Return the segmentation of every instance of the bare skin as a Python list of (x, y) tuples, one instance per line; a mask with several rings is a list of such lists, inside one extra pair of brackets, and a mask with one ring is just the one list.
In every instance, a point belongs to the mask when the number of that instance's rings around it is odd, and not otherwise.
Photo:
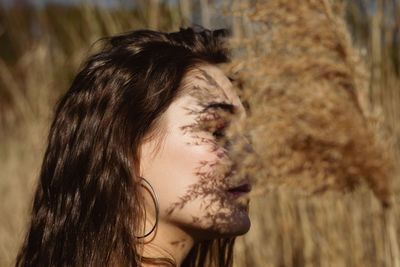
[[(172, 259), (179, 267), (195, 243), (201, 240), (240, 235), (248, 231), (250, 223), (247, 213), (247, 205), (237, 199), (250, 191), (249, 183), (246, 178), (234, 182), (230, 181), (229, 171), (219, 171), (221, 166), (229, 166), (229, 158), (226, 152), (226, 148), (218, 142), (227, 123), (225, 119), (218, 115), (220, 111), (231, 113), (236, 120), (242, 120), (246, 117), (244, 108), (238, 97), (232, 88), (232, 84), (219, 68), (213, 65), (203, 64), (189, 72), (184, 79), (184, 93), (173, 102), (162, 116), (160, 126), (163, 132), (143, 143), (141, 149), (141, 176), (147, 179), (153, 186), (159, 198), (160, 213), (156, 231), (144, 239), (142, 255), (146, 257)], [(153, 193), (149, 190), (144, 190), (143, 194), (146, 200), (146, 226), (144, 232), (149, 231), (155, 223), (155, 203)], [(205, 122), (213, 126), (196, 127)]]

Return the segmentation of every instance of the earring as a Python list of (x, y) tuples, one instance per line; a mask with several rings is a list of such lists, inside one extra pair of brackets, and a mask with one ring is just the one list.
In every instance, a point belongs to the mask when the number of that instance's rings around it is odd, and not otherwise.
[(156, 220), (154, 225), (150, 231), (146, 234), (142, 236), (138, 236), (135, 238), (144, 238), (150, 235), (155, 229), (158, 223), (160, 210), (159, 205), (159, 201), (158, 196), (154, 188), (150, 183), (149, 181), (142, 177), (140, 177), (142, 180), (146, 182), (151, 189), (153, 193), (155, 201), (156, 201)]

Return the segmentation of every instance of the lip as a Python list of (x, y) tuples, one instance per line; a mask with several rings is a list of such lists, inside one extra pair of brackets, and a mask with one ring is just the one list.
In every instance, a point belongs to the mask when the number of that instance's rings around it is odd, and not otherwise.
[(230, 194), (236, 196), (240, 196), (249, 193), (251, 190), (251, 185), (248, 179), (244, 179), (246, 180), (243, 180), (237, 184), (229, 187), (226, 191)]

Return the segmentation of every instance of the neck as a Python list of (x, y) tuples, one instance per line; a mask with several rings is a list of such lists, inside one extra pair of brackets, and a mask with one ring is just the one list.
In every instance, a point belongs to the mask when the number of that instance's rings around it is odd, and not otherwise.
[[(187, 233), (181, 229), (167, 222), (159, 220), (156, 230), (149, 236), (145, 238), (143, 244), (143, 251), (142, 253), (143, 257), (152, 258), (156, 259), (161, 258), (168, 259), (175, 263), (176, 266), (179, 267), (188, 254), (190, 250), (194, 245), (194, 241), (192, 237)], [(142, 266), (166, 266), (170, 265), (166, 262), (160, 262), (156, 261), (152, 262), (147, 262), (143, 261)], [(146, 229), (151, 229), (153, 224), (147, 223)]]

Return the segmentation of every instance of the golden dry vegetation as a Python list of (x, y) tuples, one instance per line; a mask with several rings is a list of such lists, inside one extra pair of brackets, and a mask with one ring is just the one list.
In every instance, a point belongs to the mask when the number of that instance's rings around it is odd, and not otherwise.
[[(378, 69), (373, 61), (369, 72), (358, 51), (354, 47), (344, 20), (345, 15), (342, 4), (334, 1), (321, 1), (271, 0), (264, 3), (251, 4), (243, 2), (237, 6), (236, 16), (247, 26), (238, 30), (240, 38), (231, 40), (233, 47), (239, 50), (228, 70), (235, 75), (243, 89), (242, 96), (249, 103), (250, 113), (247, 129), (253, 138), (255, 149), (261, 160), (261, 169), (254, 175), (257, 187), (251, 207), (253, 229), (242, 240), (236, 262), (239, 266), (400, 266), (398, 241), (400, 236), (398, 205), (398, 156), (399, 141), (395, 135), (398, 117), (391, 114), (399, 111), (399, 79), (389, 58), (379, 63), (383, 66)], [(377, 51), (372, 39), (370, 51)], [(384, 76), (389, 80), (376, 81)], [(392, 74), (387, 76), (390, 69)]]
[[(215, 4), (222, 10), (228, 10), (226, 21), (232, 28), (234, 35), (231, 43), (235, 53), (233, 62), (225, 69), (237, 78), (240, 93), (249, 106), (248, 130), (261, 163), (253, 176), (256, 184), (250, 208), (252, 227), (249, 233), (237, 240), (235, 266), (400, 266), (399, 238), (400, 234), (400, 219), (397, 166), (400, 153), (400, 126), (398, 121), (400, 109), (399, 33), (400, 21), (400, 4), (399, 0), (375, 1), (371, 12), (369, 1), (289, 0), (249, 1), (234, 0)], [(38, 175), (49, 125), (57, 98), (67, 89), (83, 58), (97, 47), (91, 45), (100, 37), (139, 28), (149, 28), (170, 31), (187, 24), (192, 8), (201, 8), (201, 21), (208, 27), (213, 14), (212, 1), (178, 1), (175, 7), (160, 1), (139, 1), (136, 8), (107, 8), (90, 5), (65, 6), (53, 4), (38, 8), (22, 1), (13, 6), (0, 8), (0, 227), (0, 266), (11, 266), (23, 237), (36, 179)]]

